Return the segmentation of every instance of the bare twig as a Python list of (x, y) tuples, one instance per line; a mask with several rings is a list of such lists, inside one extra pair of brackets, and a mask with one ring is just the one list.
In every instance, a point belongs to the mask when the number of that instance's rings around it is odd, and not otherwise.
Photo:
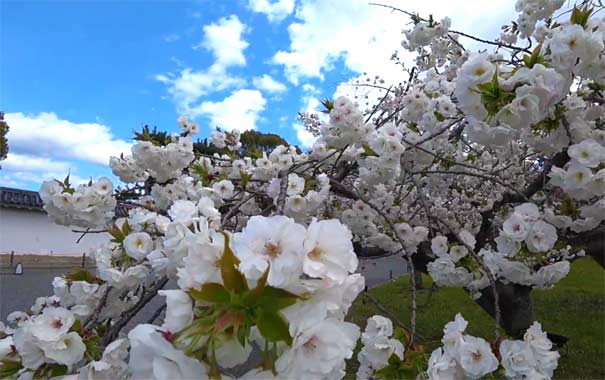
[(84, 324), (84, 328), (86, 328), (90, 326), (94, 326), (94, 325), (98, 320), (100, 313), (102, 309), (106, 304), (108, 297), (109, 294), (112, 289), (111, 285), (107, 287), (101, 298), (98, 303), (93, 313), (89, 318)]
[[(458, 31), (450, 30), (449, 33), (457, 34), (470, 39), (483, 43), (497, 46), (519, 51), (522, 51), (531, 54), (531, 52), (529, 49), (496, 41), (487, 40), (464, 33)], [(386, 8), (403, 13), (410, 17), (410, 18), (426, 22), (428, 22), (428, 20), (421, 17), (417, 14), (392, 6), (383, 4), (375, 3), (369, 3), (372, 5)]]
[(101, 345), (106, 346), (116, 338), (121, 330), (133, 317), (137, 315), (140, 310), (157, 295), (158, 290), (162, 289), (168, 281), (168, 277), (163, 277), (149, 288), (145, 289), (144, 293), (138, 302), (134, 306), (124, 313), (122, 315), (118, 321), (108, 329), (103, 338)]
[(255, 194), (251, 194), (246, 197), (245, 197), (239, 202), (231, 208), (227, 214), (223, 215), (223, 219), (221, 225), (221, 227), (225, 227), (224, 226), (229, 219), (238, 213), (241, 206), (251, 199), (255, 196)]
[(522, 200), (527, 201), (528, 199), (524, 194), (510, 185), (496, 178), (482, 174), (462, 171), (435, 170), (424, 170), (420, 171), (416, 171), (411, 174), (445, 174), (443, 175), (452, 174), (470, 176), (472, 176), (480, 178), (496, 183), (509, 189), (518, 195)]
[(278, 214), (283, 215), (284, 209), (287, 190), (288, 184), (288, 176), (287, 171), (285, 171), (281, 170), (278, 176), (280, 179), (280, 189), (279, 194), (277, 200), (277, 210)]

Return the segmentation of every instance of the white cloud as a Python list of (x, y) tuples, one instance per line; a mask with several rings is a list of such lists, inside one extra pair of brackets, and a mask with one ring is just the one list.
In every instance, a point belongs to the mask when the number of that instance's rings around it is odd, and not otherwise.
[(206, 71), (196, 71), (189, 68), (185, 68), (177, 75), (170, 73), (156, 75), (155, 79), (169, 86), (168, 90), (176, 104), (178, 112), (193, 117), (192, 109), (192, 104), (201, 97), (208, 94), (216, 91), (220, 91), (235, 87), (240, 87), (245, 85), (246, 81), (241, 78), (230, 76), (221, 66), (213, 65)]
[(229, 66), (245, 66), (246, 60), (243, 51), (249, 46), (248, 42), (242, 39), (242, 35), (246, 32), (247, 28), (236, 15), (220, 18), (217, 22), (203, 26), (204, 36), (203, 41), (196, 48), (202, 47), (212, 52), (215, 59), (214, 63), (206, 69), (200, 70), (195, 70), (189, 67), (183, 69), (178, 73), (163, 73), (154, 75), (154, 79), (168, 86), (168, 91), (176, 105), (177, 113), (193, 117), (197, 116), (194, 103), (204, 96), (214, 92), (226, 90), (232, 88), (242, 88), (246, 83), (245, 79), (229, 74), (227, 70)]
[(73, 163), (54, 160), (50, 158), (38, 157), (32, 155), (9, 152), (6, 160), (1, 162), (2, 172), (0, 176), (0, 185), (21, 188), (32, 188), (31, 182), (34, 189), (44, 181), (52, 179), (58, 179), (63, 180), (68, 173), (70, 173), (70, 184), (75, 185), (88, 181), (76, 174), (77, 168)]
[(212, 52), (216, 59), (215, 64), (225, 68), (232, 65), (242, 66), (246, 64), (246, 59), (243, 52), (250, 44), (242, 39), (242, 35), (246, 30), (246, 25), (240, 22), (239, 18), (235, 15), (231, 15), (227, 18), (224, 17), (220, 19), (216, 23), (212, 23), (203, 27), (204, 33), (204, 39), (201, 45)]
[(162, 37), (165, 42), (169, 43), (177, 41), (181, 38), (180, 37), (179, 35), (175, 33), (170, 33), (172, 34), (165, 35)]
[(273, 1), (269, 0), (249, 0), (248, 6), (255, 12), (261, 13), (265, 14), (270, 22), (280, 22), (294, 11), (295, 0), (277, 0)]
[[(0, 185), (17, 188), (27, 188), (35, 190), (38, 190), (42, 183), (49, 180), (56, 179), (63, 181), (68, 173), (63, 171), (59, 172), (49, 172), (45, 171), (41, 172), (17, 171), (8, 171), (0, 175)], [(70, 175), (70, 184), (72, 187), (81, 184), (89, 182), (89, 179), (83, 178), (72, 173)]]
[(264, 91), (271, 93), (276, 93), (285, 91), (288, 88), (284, 84), (276, 80), (269, 75), (265, 74), (261, 77), (257, 77), (253, 78), (253, 85), (257, 88)]
[(229, 96), (218, 102), (206, 101), (191, 110), (194, 116), (201, 115), (208, 117), (210, 121), (209, 125), (211, 129), (218, 127), (228, 130), (237, 129), (241, 131), (256, 129), (256, 123), (259, 118), (259, 113), (265, 109), (266, 101), (261, 92), (257, 90), (245, 89), (241, 89), (235, 91)]
[[(405, 28), (409, 21), (408, 17), (381, 7), (369, 5), (368, 0), (303, 0), (294, 13), (298, 21), (289, 25), (290, 46), (287, 51), (278, 51), (273, 58), (274, 63), (282, 64), (290, 82), (297, 83), (301, 77), (323, 77), (323, 72), (330, 70), (336, 59), (343, 58), (346, 67), (359, 73), (366, 72), (379, 75), (394, 81), (405, 79), (403, 71), (389, 59), (399, 46), (402, 39), (401, 30)], [(445, 0), (416, 2), (406, 5), (394, 0), (382, 2), (426, 15), (431, 13), (438, 19), (447, 16), (452, 17), (453, 27), (483, 35), (489, 31), (499, 32), (499, 25), (513, 17), (513, 8), (508, 0)]]
[(305, 148), (311, 148), (318, 137), (313, 136), (313, 134), (305, 129), (303, 125), (298, 123), (294, 123), (292, 126), (296, 132), (297, 137), (301, 145)]
[(38, 114), (8, 113), (4, 116), (10, 127), (8, 138), (11, 152), (15, 154), (41, 158), (57, 158), (81, 160), (106, 166), (110, 156), (119, 156), (121, 152), (128, 153), (132, 144), (114, 136), (106, 125), (95, 123), (76, 123), (59, 118), (55, 113), (42, 112)]
[(12, 171), (43, 171), (68, 172), (70, 167), (70, 163), (63, 161), (57, 161), (47, 158), (38, 157), (14, 153), (9, 153), (5, 161), (1, 163), (3, 170)]

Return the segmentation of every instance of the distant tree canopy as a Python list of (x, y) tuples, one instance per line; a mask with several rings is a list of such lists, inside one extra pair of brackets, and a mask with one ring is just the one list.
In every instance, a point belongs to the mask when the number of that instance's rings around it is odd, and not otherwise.
[[(249, 130), (241, 133), (240, 140), (242, 146), (239, 151), (240, 156), (246, 156), (256, 158), (262, 157), (263, 152), (268, 154), (279, 145), (289, 146), (288, 142), (280, 136), (276, 134), (259, 132), (259, 131)], [(194, 152), (210, 155), (215, 153), (221, 154), (229, 154), (230, 152), (225, 148), (218, 148), (210, 143), (207, 138), (194, 143)]]
[[(283, 138), (276, 134), (249, 130), (241, 133), (240, 138), (241, 147), (237, 153), (241, 157), (261, 158), (264, 153), (269, 154), (279, 145), (289, 146), (290, 144)], [(141, 141), (151, 141), (155, 144), (166, 145), (170, 142), (170, 133), (158, 131), (157, 127), (150, 128), (148, 125), (144, 125), (141, 132), (133, 131), (136, 140)], [(207, 137), (206, 139), (198, 139), (193, 145), (195, 153), (208, 155), (221, 154), (231, 155), (234, 153), (225, 148), (219, 148), (212, 144)], [(300, 153), (300, 149), (296, 146), (297, 152)]]
[(4, 113), (0, 111), (0, 160), (3, 160), (7, 158), (7, 156), (9, 149), (8, 143), (7, 136), (9, 130), (9, 126), (8, 125), (4, 119)]

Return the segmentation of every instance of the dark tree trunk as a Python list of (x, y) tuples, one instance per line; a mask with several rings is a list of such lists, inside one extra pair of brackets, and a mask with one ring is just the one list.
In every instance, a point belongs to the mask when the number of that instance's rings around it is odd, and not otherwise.
[[(501, 325), (508, 334), (514, 337), (520, 337), (525, 331), (534, 322), (531, 295), (532, 287), (515, 284), (504, 284), (497, 281), (497, 289), (501, 314)], [(480, 306), (491, 316), (495, 319), (494, 300), (491, 286), (482, 290), (481, 297), (474, 301)]]

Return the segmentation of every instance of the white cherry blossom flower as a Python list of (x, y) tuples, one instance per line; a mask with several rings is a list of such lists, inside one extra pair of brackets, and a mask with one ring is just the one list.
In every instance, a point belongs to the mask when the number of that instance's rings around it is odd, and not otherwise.
[(72, 312), (64, 308), (47, 307), (43, 310), (42, 314), (34, 319), (31, 325), (31, 334), (36, 338), (42, 341), (54, 342), (67, 333), (75, 321), (75, 318)]
[(464, 378), (464, 372), (462, 368), (455, 359), (455, 358), (449, 355), (441, 348), (438, 348), (432, 352), (428, 364), (427, 374), (429, 380), (459, 380)]
[(79, 362), (83, 357), (86, 351), (86, 347), (81, 338), (76, 332), (70, 332), (58, 338), (58, 340), (50, 342), (45, 342), (40, 345), (46, 357), (53, 360), (58, 363), (66, 365), (69, 367)]
[(165, 380), (170, 378), (189, 379), (203, 378), (207, 373), (205, 366), (197, 360), (187, 356), (181, 351), (173, 347), (171, 343), (164, 338), (160, 332), (157, 326), (142, 324), (134, 328), (128, 335), (131, 345), (129, 367), (132, 375), (132, 379), (143, 380)]
[(157, 293), (162, 296), (166, 297), (166, 312), (162, 328), (163, 328), (173, 333), (177, 332), (188, 326), (193, 320), (193, 302), (187, 293), (181, 290), (161, 290)]
[(282, 216), (265, 217), (259, 216), (253, 216), (241, 233), (233, 234), (233, 247), (236, 254), (241, 261), (239, 268), (245, 274), (248, 279), (254, 280), (259, 278), (269, 266), (268, 283), (273, 286), (282, 287), (298, 277), (302, 272), (303, 242), (305, 235), (305, 228), (289, 218)]
[(319, 221), (314, 219), (308, 227), (303, 244), (304, 255), (303, 268), (303, 272), (311, 277), (324, 278), (330, 279), (338, 283), (342, 283), (347, 275), (356, 270), (358, 263), (351, 240), (352, 236), (348, 228), (337, 220), (325, 220)]
[(533, 371), (536, 364), (532, 351), (527, 343), (523, 341), (504, 340), (500, 345), (499, 351), (500, 351), (502, 365), (506, 371), (505, 373), (508, 378), (517, 378), (527, 376)]
[(557, 235), (556, 228), (550, 224), (543, 221), (537, 221), (532, 224), (532, 227), (528, 235), (525, 240), (528, 248), (531, 252), (545, 252), (553, 248), (557, 240)]
[(529, 228), (524, 220), (519, 214), (513, 213), (507, 218), (503, 224), (503, 232), (511, 239), (515, 241), (521, 241), (525, 240), (529, 232)]
[(291, 347), (286, 350), (278, 359), (275, 364), (278, 373), (285, 378), (308, 380), (314, 380), (320, 378), (341, 378), (344, 374), (344, 359), (351, 358), (356, 342), (359, 337), (359, 327), (351, 323), (329, 318), (303, 332), (295, 337)]
[(459, 362), (467, 377), (471, 379), (478, 379), (494, 371), (498, 368), (499, 364), (498, 360), (493, 353), (489, 344), (483, 339), (466, 335), (459, 348), (460, 360)]
[(168, 215), (172, 218), (172, 221), (185, 224), (186, 225), (190, 224), (194, 218), (198, 217), (198, 209), (194, 203), (190, 201), (184, 200), (176, 200), (173, 204), (168, 211)]
[(231, 181), (227, 180), (223, 180), (213, 184), (213, 190), (223, 199), (229, 199), (233, 197), (234, 187), (233, 183)]
[(123, 243), (126, 254), (136, 260), (141, 260), (154, 249), (154, 245), (153, 241), (150, 235), (144, 232), (136, 232), (130, 234), (126, 236)]

